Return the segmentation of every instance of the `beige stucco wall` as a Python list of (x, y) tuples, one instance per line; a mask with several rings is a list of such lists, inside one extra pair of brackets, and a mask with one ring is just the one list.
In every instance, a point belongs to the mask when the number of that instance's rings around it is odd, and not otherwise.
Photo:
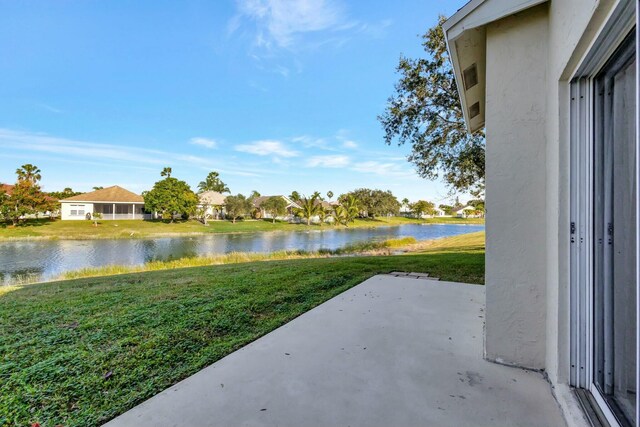
[(548, 44), (547, 5), (544, 4), (488, 25), (486, 31), (487, 60), (486, 101), (486, 190), (487, 226), (486, 257), (486, 329), (485, 346), (486, 358), (500, 362), (537, 369), (545, 368), (546, 292), (546, 186), (546, 127), (547, 105), (546, 98)]
[(486, 25), (486, 69), (487, 193), (486, 332), (485, 351), (488, 359), (504, 363), (545, 370), (570, 425), (585, 425), (583, 415), (568, 387), (570, 362), (569, 309), (569, 101), (569, 85), (575, 71), (592, 45), (618, 0), (556, 0)]
[(549, 25), (549, 39), (550, 47), (548, 65), (547, 108), (550, 113), (547, 122), (547, 213), (547, 344), (546, 367), (550, 380), (554, 383), (568, 383), (569, 375), (569, 255), (569, 156), (569, 86), (572, 75), (594, 40), (616, 2), (611, 0), (565, 0), (550, 2)]
[(71, 216), (70, 211), (73, 209), (77, 210), (82, 209), (85, 213), (89, 212), (93, 213), (93, 204), (85, 202), (76, 202), (72, 203), (61, 203), (61, 220), (87, 220), (84, 214), (82, 215)]

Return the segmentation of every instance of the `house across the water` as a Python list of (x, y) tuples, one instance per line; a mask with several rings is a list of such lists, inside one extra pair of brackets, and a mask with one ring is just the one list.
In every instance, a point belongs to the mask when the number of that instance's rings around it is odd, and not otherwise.
[(96, 213), (99, 213), (104, 220), (143, 219), (151, 219), (153, 215), (145, 213), (144, 208), (144, 200), (141, 196), (118, 186), (113, 186), (86, 193), (60, 200), (61, 206), (61, 220), (81, 220), (93, 218)]
[(283, 199), (286, 203), (286, 208), (287, 214), (281, 219), (286, 219), (288, 220), (294, 218), (294, 210), (302, 208), (299, 204), (292, 200), (288, 197), (283, 195), (276, 195), (274, 196), (262, 196), (258, 197), (253, 201), (253, 205), (256, 210), (256, 216), (260, 218), (272, 218), (271, 214), (268, 213), (262, 206), (262, 204), (272, 197), (279, 197)]
[(226, 213), (224, 208), (226, 201), (226, 196), (220, 192), (212, 191), (206, 191), (198, 194), (199, 201), (198, 208), (206, 210), (204, 213), (207, 218), (216, 219), (223, 219)]

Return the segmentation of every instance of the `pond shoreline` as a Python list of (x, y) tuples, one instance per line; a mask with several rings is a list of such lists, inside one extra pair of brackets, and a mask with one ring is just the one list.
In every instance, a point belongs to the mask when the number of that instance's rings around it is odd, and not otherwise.
[(284, 261), (326, 258), (400, 256), (406, 254), (416, 254), (440, 250), (453, 245), (459, 245), (462, 250), (461, 242), (480, 245), (479, 241), (484, 241), (484, 231), (417, 241), (414, 237), (407, 237), (376, 242), (374, 241), (355, 244), (332, 250), (307, 251), (303, 250), (286, 250), (269, 253), (259, 252), (235, 252), (224, 254), (199, 256), (191, 258), (187, 257), (168, 261), (154, 261), (136, 265), (110, 265), (99, 267), (70, 270), (45, 280), (34, 280), (37, 276), (21, 278), (12, 283), (0, 284), (0, 290), (36, 284), (51, 283), (87, 278), (101, 278), (128, 274), (222, 265), (263, 262)]
[(394, 239), (413, 238), (417, 240), (426, 240), (484, 230), (484, 225), (434, 224), (427, 226), (420, 224), (403, 224), (398, 226), (342, 228), (319, 227), (280, 231), (226, 234), (218, 233), (184, 235), (172, 237), (151, 237), (136, 239), (91, 239), (83, 240), (27, 239), (8, 241), (0, 244), (0, 283), (7, 284), (21, 277), (27, 277), (31, 281), (40, 276), (38, 281), (50, 279), (69, 271), (90, 268), (106, 268), (125, 269), (132, 265), (140, 265), (151, 262), (175, 262), (180, 259), (219, 256), (232, 253), (300, 253), (339, 251), (344, 247), (370, 248), (379, 242)]
[[(145, 231), (138, 232), (134, 231), (128, 234), (90, 234), (88, 230), (82, 230), (83, 234), (69, 235), (60, 234), (50, 235), (2, 236), (4, 229), (0, 229), (0, 244), (19, 241), (79, 241), (102, 240), (123, 240), (167, 238), (180, 237), (196, 237), (214, 235), (229, 235), (286, 232), (307, 232), (311, 231), (318, 232), (329, 230), (344, 230), (386, 227), (395, 227), (409, 224), (432, 225), (484, 225), (484, 221), (451, 218), (445, 221), (435, 219), (423, 220), (406, 219), (402, 221), (368, 220), (353, 224), (348, 227), (327, 224), (322, 226), (315, 224), (308, 226), (297, 223), (277, 223), (273, 225), (279, 227), (275, 229), (214, 230), (202, 231), (171, 231), (167, 232)], [(263, 225), (265, 221), (250, 220), (236, 223), (232, 226), (251, 224)], [(101, 222), (97, 228), (113, 225), (119, 227), (118, 221)], [(225, 225), (232, 224), (228, 221), (210, 221), (210, 225)], [(157, 223), (158, 226), (173, 226), (169, 223)], [(39, 225), (29, 225), (24, 227), (39, 227)], [(197, 224), (202, 227), (209, 227), (199, 223)], [(372, 221), (381, 221), (376, 224)], [(81, 222), (88, 226), (85, 222)]]

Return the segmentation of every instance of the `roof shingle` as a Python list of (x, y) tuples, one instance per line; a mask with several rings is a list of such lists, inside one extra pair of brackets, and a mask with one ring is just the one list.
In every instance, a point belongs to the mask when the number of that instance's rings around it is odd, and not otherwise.
[(60, 200), (60, 202), (93, 202), (138, 203), (144, 203), (143, 197), (116, 185), (102, 189), (86, 193)]

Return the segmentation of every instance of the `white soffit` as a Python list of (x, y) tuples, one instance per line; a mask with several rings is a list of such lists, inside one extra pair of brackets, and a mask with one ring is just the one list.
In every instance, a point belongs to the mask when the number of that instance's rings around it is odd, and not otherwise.
[(465, 121), (469, 132), (473, 133), (483, 128), (485, 119), (486, 55), (486, 38), (485, 25), (547, 1), (548, 0), (471, 0), (444, 23), (443, 28), (449, 51), (460, 96)]

